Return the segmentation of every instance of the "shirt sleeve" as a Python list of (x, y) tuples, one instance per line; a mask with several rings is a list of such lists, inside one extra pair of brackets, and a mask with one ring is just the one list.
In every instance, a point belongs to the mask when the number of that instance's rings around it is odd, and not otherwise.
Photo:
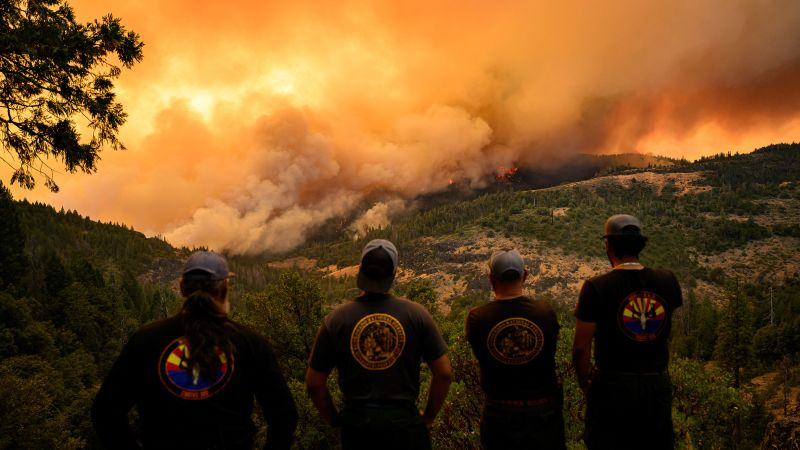
[(675, 285), (675, 303), (673, 309), (675, 309), (683, 305), (682, 291), (681, 287), (677, 279), (673, 273), (673, 277)]
[(335, 343), (326, 325), (324, 320), (319, 328), (309, 360), (309, 366), (316, 371), (324, 373), (330, 373), (336, 365), (336, 352)]
[(469, 341), (472, 334), (473, 323), (472, 323), (474, 319), (473, 316), (473, 310), (470, 310), (467, 315), (465, 321), (465, 338)]
[(549, 308), (549, 316), (557, 335), (559, 334), (561, 326), (558, 319), (558, 315), (553, 308)]
[(259, 337), (255, 341), (256, 352), (255, 359), (257, 366), (257, 375), (255, 396), (261, 408), (267, 424), (267, 437), (264, 449), (290, 449), (298, 419), (298, 415), (294, 400), (281, 371), (271, 345), (264, 339)]
[(476, 346), (479, 343), (473, 342), (476, 338), (475, 334), (475, 330), (476, 314), (475, 309), (471, 309), (468, 313), (465, 322), (465, 337), (470, 345), (472, 349), (473, 353), (475, 353)]
[(128, 413), (136, 402), (135, 391), (132, 387), (137, 385), (135, 372), (134, 349), (135, 345), (133, 336), (124, 347), (97, 393), (91, 409), (91, 417), (94, 428), (100, 441), (105, 448), (114, 449), (139, 449), (140, 447), (134, 438), (129, 422)]
[(600, 300), (597, 290), (590, 281), (585, 281), (580, 292), (579, 297), (574, 314), (577, 319), (585, 322), (596, 323), (598, 319), (598, 308)]
[(430, 313), (423, 307), (421, 307), (422, 329), (420, 335), (422, 339), (422, 357), (425, 362), (430, 362), (436, 360), (447, 352), (448, 348), (443, 338)]

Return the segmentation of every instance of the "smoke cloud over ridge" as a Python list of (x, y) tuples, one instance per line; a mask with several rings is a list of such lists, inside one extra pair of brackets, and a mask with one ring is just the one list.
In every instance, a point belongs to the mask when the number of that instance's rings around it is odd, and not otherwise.
[[(122, 76), (120, 96), (130, 115), (122, 137), (129, 151), (103, 154), (98, 174), (60, 178), (61, 194), (31, 193), (26, 196), (74, 209), (98, 219), (124, 222), (152, 234), (162, 234), (175, 245), (203, 245), (235, 253), (282, 252), (300, 245), (309, 231), (328, 219), (350, 214), (375, 192), (402, 200), (446, 188), (452, 180), (482, 187), (498, 167), (556, 165), (563, 156), (575, 153), (651, 152), (667, 156), (692, 158), (723, 151), (745, 151), (774, 142), (800, 140), (800, 2), (793, 0), (682, 0), (648, 2), (616, 0), (594, 5), (585, 2), (509, 1), (380, 2), (248, 2), (240, 4), (145, 0), (129, 4), (83, 0), (71, 2), (84, 21), (111, 11), (146, 42), (144, 62)], [(390, 204), (375, 204), (350, 227), (357, 232), (387, 224)]]

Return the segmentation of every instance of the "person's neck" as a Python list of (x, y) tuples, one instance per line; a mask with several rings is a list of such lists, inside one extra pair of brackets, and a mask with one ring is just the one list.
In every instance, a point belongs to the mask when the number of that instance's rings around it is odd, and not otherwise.
[(495, 300), (503, 300), (516, 298), (522, 296), (523, 294), (521, 289), (517, 290), (499, 291), (495, 291)]
[(612, 257), (611, 260), (612, 266), (614, 269), (633, 270), (638, 270), (643, 268), (643, 266), (640, 262), (638, 257), (632, 256), (625, 256), (627, 257), (620, 258)]
[(361, 296), (362, 297), (385, 297), (389, 295), (388, 292), (377, 292), (363, 291), (362, 289)]

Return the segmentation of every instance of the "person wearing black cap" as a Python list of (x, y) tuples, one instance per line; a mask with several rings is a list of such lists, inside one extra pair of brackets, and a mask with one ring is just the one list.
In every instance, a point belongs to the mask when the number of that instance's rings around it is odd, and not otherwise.
[(265, 449), (289, 449), (298, 418), (294, 402), (269, 343), (264, 338), (227, 318), (230, 307), (227, 297), (228, 279), (232, 274), (223, 255), (199, 250), (186, 260), (179, 289), (186, 299), (179, 313), (170, 318), (152, 323), (135, 332), (125, 345), (96, 396), (91, 412), (92, 420), (99, 439), (106, 448), (115, 449), (141, 448), (130, 428), (128, 411), (137, 405), (141, 426), (141, 447), (159, 449), (251, 449), (256, 430), (251, 418), (255, 398), (261, 407), (268, 426)]
[(555, 357), (559, 326), (555, 312), (546, 302), (534, 300), (523, 295), (523, 286), (528, 274), (522, 257), (517, 250), (495, 252), (489, 260), (489, 279), (495, 295), (493, 302), (470, 309), (466, 322), (466, 336), (479, 363), (481, 374), (481, 385), (486, 397), (481, 424), (481, 442), (484, 449), (565, 449), (565, 437), (562, 410), (563, 394), (555, 373)]
[[(605, 249), (613, 269), (606, 274), (587, 280), (582, 287), (575, 312), (576, 326), (573, 348), (573, 360), (579, 384), (587, 399), (587, 407), (584, 438), (588, 449), (626, 449), (631, 448), (672, 449), (674, 440), (671, 411), (672, 388), (668, 370), (668, 340), (673, 312), (682, 304), (681, 288), (673, 272), (644, 267), (638, 259), (648, 239), (642, 233), (642, 226), (638, 218), (620, 213), (607, 219), (604, 230)], [(589, 364), (593, 341), (594, 346), (595, 368)]]
[[(389, 294), (397, 269), (397, 250), (391, 242), (377, 238), (363, 248), (357, 283), (363, 293), (358, 297), (342, 304), (323, 319), (310, 357), (306, 380), (308, 394), (326, 422), (334, 426), (340, 426), (343, 449), (379, 448), (384, 449), (431, 449), (429, 430), (447, 395), (451, 378), (451, 368), (446, 345), (430, 314), (422, 305)], [(421, 361), (425, 361), (431, 370), (432, 376), (426, 407), (421, 413), (417, 408), (416, 401), (419, 394)], [(334, 368), (338, 368), (338, 380), (344, 399), (344, 407), (340, 414), (334, 404), (327, 386), (327, 379)]]

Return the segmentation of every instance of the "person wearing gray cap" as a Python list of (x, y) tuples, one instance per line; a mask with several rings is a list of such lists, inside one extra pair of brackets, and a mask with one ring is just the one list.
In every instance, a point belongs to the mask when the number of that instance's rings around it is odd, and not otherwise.
[[(630, 215), (620, 214), (609, 217), (605, 224), (603, 237), (606, 253), (612, 267), (611, 272), (589, 279), (583, 284), (575, 311), (576, 327), (573, 348), (573, 360), (579, 384), (587, 399), (584, 440), (589, 449), (626, 449), (630, 448), (673, 449), (674, 437), (671, 410), (672, 386), (668, 371), (668, 342), (673, 312), (683, 304), (680, 285), (672, 272), (644, 267), (638, 259), (647, 242), (647, 237), (643, 235), (641, 221)], [(590, 363), (593, 342), (595, 366)]]
[(494, 252), (489, 261), (489, 278), (495, 297), (490, 303), (470, 309), (466, 321), (466, 336), (479, 363), (481, 374), (481, 385), (486, 397), (480, 428), (482, 446), (486, 449), (565, 449), (565, 437), (562, 411), (563, 393), (555, 371), (555, 357), (559, 326), (555, 312), (547, 303), (523, 295), (523, 286), (528, 274), (522, 257), (517, 250)]
[[(429, 312), (420, 304), (389, 294), (397, 270), (397, 248), (389, 241), (377, 239), (369, 242), (363, 249), (357, 282), (361, 295), (340, 305), (322, 320), (310, 357), (306, 380), (308, 394), (328, 425), (341, 426), (342, 448), (347, 449), (379, 448), (386, 449), (431, 449), (429, 430), (447, 395), (451, 378), (451, 368), (446, 345)], [(417, 410), (416, 401), (419, 394), (421, 361), (425, 361), (431, 370), (432, 376), (426, 407), (422, 412)], [(327, 387), (327, 379), (334, 368), (338, 368), (338, 382), (344, 398), (344, 409), (339, 413)]]
[(121, 449), (140, 448), (130, 428), (128, 412), (136, 404), (141, 422), (141, 444), (142, 448), (201, 449), (251, 449), (256, 430), (251, 417), (255, 399), (260, 405), (268, 426), (265, 449), (289, 449), (298, 418), (294, 402), (269, 343), (263, 337), (227, 318), (230, 307), (227, 297), (229, 279), (232, 275), (223, 256), (215, 252), (199, 251), (192, 254), (185, 263), (179, 289), (186, 300), (176, 316), (146, 325), (131, 336), (98, 392), (91, 410), (93, 424), (101, 442), (106, 448)]

